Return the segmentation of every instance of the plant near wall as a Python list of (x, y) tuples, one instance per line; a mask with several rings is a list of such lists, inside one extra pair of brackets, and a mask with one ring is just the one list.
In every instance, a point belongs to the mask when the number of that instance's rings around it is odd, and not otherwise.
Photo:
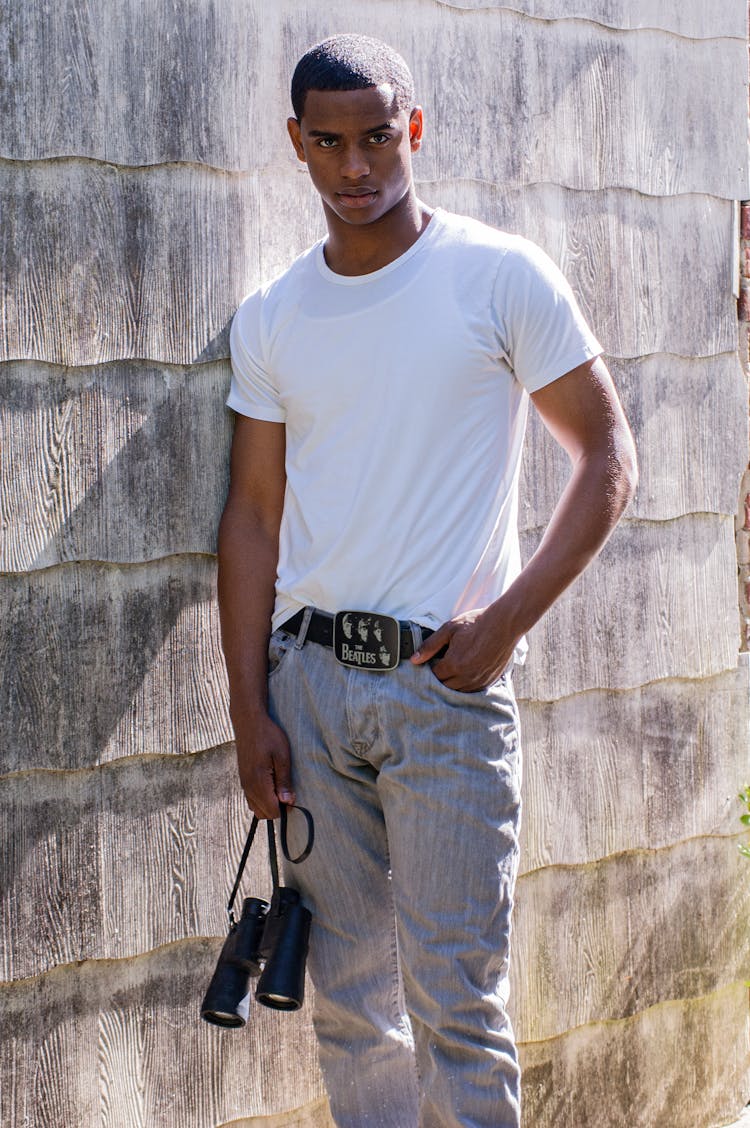
[[(739, 793), (739, 798), (746, 808), (745, 812), (740, 817), (741, 823), (746, 827), (750, 828), (750, 783)], [(744, 856), (750, 858), (750, 844), (746, 843), (739, 843), (738, 848), (739, 852)]]

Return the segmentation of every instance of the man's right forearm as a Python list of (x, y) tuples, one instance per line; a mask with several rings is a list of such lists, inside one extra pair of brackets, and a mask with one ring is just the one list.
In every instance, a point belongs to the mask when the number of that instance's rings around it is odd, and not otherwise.
[(248, 510), (247, 506), (234, 503), (230, 497), (220, 522), (218, 542), (218, 592), (222, 639), (230, 687), (230, 711), (236, 729), (267, 709), (267, 649), (271, 626), (278, 555), (278, 531), (266, 526), (260, 516)]
[(230, 712), (235, 734), (239, 779), (249, 806), (261, 819), (274, 818), (279, 815), (279, 802), (294, 803), (291, 781), (291, 755), (287, 738), (268, 713), (267, 656), (273, 609), (278, 556), (279, 533), (285, 488), (285, 433), (283, 424), (237, 416), (232, 446), (229, 494), (219, 528), (218, 549), (219, 563), (218, 590), (223, 646), (230, 687)]
[(278, 818), (280, 802), (294, 804), (295, 798), (291, 777), (291, 753), (285, 734), (269, 716), (267, 709), (267, 648), (271, 624), (278, 553), (278, 528), (270, 526), (250, 505), (233, 503), (230, 496), (221, 521), (219, 535), (219, 580), (218, 587), (223, 645), (230, 686), (230, 712), (235, 733), (239, 780), (248, 804), (260, 819)]

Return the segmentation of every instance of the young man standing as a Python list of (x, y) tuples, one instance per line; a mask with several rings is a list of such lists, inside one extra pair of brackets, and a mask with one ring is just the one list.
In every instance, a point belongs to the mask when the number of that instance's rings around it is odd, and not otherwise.
[[(510, 668), (524, 654), (524, 634), (599, 551), (631, 497), (636, 477), (633, 441), (598, 346), (560, 273), (537, 247), (468, 219), (429, 209), (416, 198), (410, 158), (420, 148), (423, 120), (406, 63), (385, 44), (361, 36), (337, 36), (311, 49), (299, 62), (292, 83), (291, 141), (322, 200), (328, 234), (275, 280), (244, 301), (232, 325), (233, 384), (228, 403), (238, 414), (232, 452), (231, 487), (219, 534), (219, 594), (240, 778), (249, 806), (263, 819), (298, 799), (316, 819), (316, 849), (293, 876), (314, 916), (309, 967), (316, 988), (315, 1025), (334, 1120), (343, 1128), (517, 1127), (520, 1121), (518, 1059), (506, 1010), (510, 917), (518, 857), (520, 750)], [(571, 475), (538, 550), (522, 570), (516, 528), (518, 468), (529, 398), (571, 460)]]

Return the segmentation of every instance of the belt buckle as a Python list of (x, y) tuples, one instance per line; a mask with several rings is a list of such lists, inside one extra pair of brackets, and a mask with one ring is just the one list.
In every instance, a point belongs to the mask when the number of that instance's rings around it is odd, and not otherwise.
[(338, 662), (348, 667), (377, 672), (394, 670), (400, 662), (400, 622), (393, 617), (369, 611), (343, 610), (334, 615), (333, 650)]

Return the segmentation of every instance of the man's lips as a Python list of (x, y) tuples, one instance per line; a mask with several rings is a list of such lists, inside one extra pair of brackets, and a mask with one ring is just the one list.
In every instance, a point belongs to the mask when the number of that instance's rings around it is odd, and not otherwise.
[(377, 190), (373, 188), (368, 188), (360, 187), (340, 191), (336, 194), (338, 198), (345, 207), (356, 208), (361, 208), (366, 206), (371, 203), (377, 194)]

